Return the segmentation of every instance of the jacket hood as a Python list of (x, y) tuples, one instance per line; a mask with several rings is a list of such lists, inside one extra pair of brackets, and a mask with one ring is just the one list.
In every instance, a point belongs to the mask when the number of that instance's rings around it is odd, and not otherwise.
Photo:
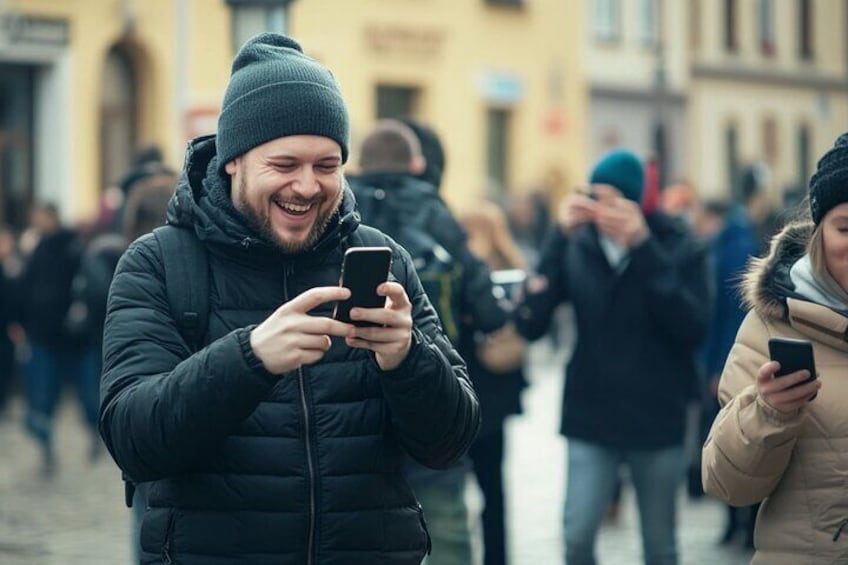
[(790, 277), (790, 269), (806, 252), (807, 244), (813, 232), (814, 226), (811, 222), (796, 222), (788, 225), (772, 239), (769, 252), (765, 257), (752, 259), (745, 274), (742, 286), (744, 302), (748, 307), (753, 309), (764, 318), (785, 319), (787, 314), (787, 298), (805, 299), (796, 293)]
[[(258, 233), (246, 224), (232, 205), (229, 194), (216, 187), (214, 182), (208, 182), (214, 173), (216, 153), (215, 135), (208, 135), (189, 141), (184, 166), (175, 193), (170, 201), (167, 213), (167, 224), (193, 228), (200, 239), (210, 245), (227, 248), (230, 253), (260, 253), (279, 256), (284, 254), (271, 242), (267, 241)], [(331, 220), (324, 233), (312, 248), (303, 252), (299, 256), (322, 254), (338, 248), (347, 237), (356, 230), (360, 223), (354, 196), (345, 179), (344, 196), (338, 212)]]
[(385, 192), (394, 209), (415, 211), (419, 209), (428, 201), (435, 197), (439, 197), (437, 188), (432, 184), (409, 174), (401, 173), (383, 173), (375, 172), (358, 175), (350, 178), (350, 182), (355, 192), (358, 187), (368, 187), (372, 189), (381, 189)]

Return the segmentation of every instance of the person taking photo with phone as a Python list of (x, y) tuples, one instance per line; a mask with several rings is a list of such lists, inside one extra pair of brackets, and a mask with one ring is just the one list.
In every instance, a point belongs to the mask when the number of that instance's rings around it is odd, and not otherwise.
[[(353, 196), (346, 187), (341, 169), (348, 157), (350, 118), (338, 84), (328, 69), (304, 54), (298, 43), (281, 34), (265, 33), (248, 40), (235, 56), (215, 135), (192, 141), (168, 214), (168, 226), (133, 243), (121, 259), (110, 292), (105, 326), (100, 429), (108, 449), (130, 482), (147, 484), (146, 510), (141, 529), (141, 563), (318, 565), (331, 563), (411, 565), (420, 563), (430, 547), (420, 505), (400, 473), (405, 453), (431, 468), (445, 468), (465, 454), (480, 427), (479, 407), (462, 360), (446, 338), (407, 253), (379, 231), (360, 224)], [(393, 250), (391, 277), (376, 291), (387, 300), (384, 308), (352, 308), (351, 319), (375, 324), (366, 328), (332, 319), (334, 304), (349, 298), (351, 292), (338, 284), (346, 248), (388, 246)], [(174, 308), (176, 294), (205, 280), (207, 289), (194, 309)], [(175, 257), (161, 250), (179, 235), (187, 251)], [(175, 268), (200, 264), (202, 256), (207, 266), (185, 270), (183, 280), (171, 278)]]
[[(810, 181), (809, 202), (811, 220), (793, 222), (773, 238), (768, 256), (751, 262), (744, 281), (745, 296), (749, 309), (720, 377), (719, 400), (722, 406), (703, 448), (702, 466), (704, 489), (709, 493), (735, 506), (762, 502), (755, 527), (753, 564), (784, 565), (843, 562), (848, 552), (848, 504), (844, 482), (848, 472), (848, 419), (844, 407), (848, 394), (848, 382), (844, 379), (848, 366), (848, 154), (848, 134), (843, 134), (821, 159)], [(798, 370), (784, 376), (779, 362), (770, 358), (768, 341), (773, 338), (801, 339), (812, 343), (815, 369)], [(787, 367), (793, 359), (783, 360)]]
[(652, 565), (676, 565), (679, 561), (675, 532), (677, 494), (686, 463), (683, 445), (686, 405), (693, 394), (696, 381), (695, 352), (706, 331), (709, 309), (705, 249), (681, 222), (656, 210), (646, 216), (640, 207), (645, 174), (640, 160), (630, 151), (616, 150), (602, 157), (592, 171), (588, 189), (567, 195), (560, 208), (557, 225), (544, 244), (537, 272), (526, 284), (524, 301), (516, 310), (516, 327), (527, 339), (537, 339), (547, 332), (556, 306), (570, 302), (575, 313), (577, 341), (567, 367), (560, 431), (568, 438), (564, 518), (565, 562), (569, 565), (594, 565), (596, 536), (618, 483), (620, 466), (628, 466), (638, 501), (645, 563)]

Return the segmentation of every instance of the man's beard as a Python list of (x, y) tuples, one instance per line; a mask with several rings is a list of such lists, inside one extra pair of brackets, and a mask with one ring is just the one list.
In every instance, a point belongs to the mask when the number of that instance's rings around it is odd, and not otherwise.
[[(274, 230), (271, 221), (270, 214), (262, 215), (250, 205), (246, 195), (247, 191), (246, 175), (242, 174), (239, 183), (235, 206), (244, 218), (248, 226), (256, 232), (266, 241), (271, 243), (285, 254), (297, 254), (311, 249), (319, 240), (326, 230), (332, 218), (339, 210), (343, 197), (344, 190), (340, 190), (335, 203), (317, 216), (306, 238), (301, 241), (283, 241)], [(325, 202), (325, 198), (313, 204), (320, 207)]]

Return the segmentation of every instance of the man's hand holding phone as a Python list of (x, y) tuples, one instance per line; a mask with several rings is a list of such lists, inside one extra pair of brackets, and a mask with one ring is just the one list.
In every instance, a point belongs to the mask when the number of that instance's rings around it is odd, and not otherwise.
[(352, 320), (373, 324), (366, 327), (353, 327), (346, 340), (350, 347), (366, 349), (374, 352), (376, 360), (382, 370), (387, 371), (395, 369), (404, 361), (410, 350), (412, 341), (412, 306), (403, 286), (395, 282), (385, 282), (377, 287), (377, 294), (387, 298), (385, 308), (368, 308), (354, 307), (350, 313)]
[(558, 208), (557, 223), (563, 233), (567, 234), (580, 225), (594, 221), (597, 213), (597, 202), (592, 196), (587, 188), (586, 191), (576, 190), (563, 198)]
[(347, 300), (350, 296), (350, 290), (343, 287), (317, 287), (306, 291), (280, 307), (250, 333), (250, 344), (255, 354), (270, 373), (279, 375), (306, 365), (318, 362), (331, 347), (331, 337), (348, 337), (354, 327), (350, 324), (326, 317), (310, 316), (308, 312), (325, 303)]

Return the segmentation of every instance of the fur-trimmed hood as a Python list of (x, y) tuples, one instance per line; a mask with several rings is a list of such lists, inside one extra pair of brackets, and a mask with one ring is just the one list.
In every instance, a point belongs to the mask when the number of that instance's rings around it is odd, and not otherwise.
[(814, 229), (813, 222), (803, 221), (789, 224), (772, 239), (769, 253), (764, 257), (751, 260), (745, 274), (742, 287), (744, 301), (747, 307), (754, 310), (763, 317), (773, 319), (786, 319), (787, 307), (786, 299), (790, 297), (801, 298), (795, 291), (790, 276), (790, 269), (805, 253)]

